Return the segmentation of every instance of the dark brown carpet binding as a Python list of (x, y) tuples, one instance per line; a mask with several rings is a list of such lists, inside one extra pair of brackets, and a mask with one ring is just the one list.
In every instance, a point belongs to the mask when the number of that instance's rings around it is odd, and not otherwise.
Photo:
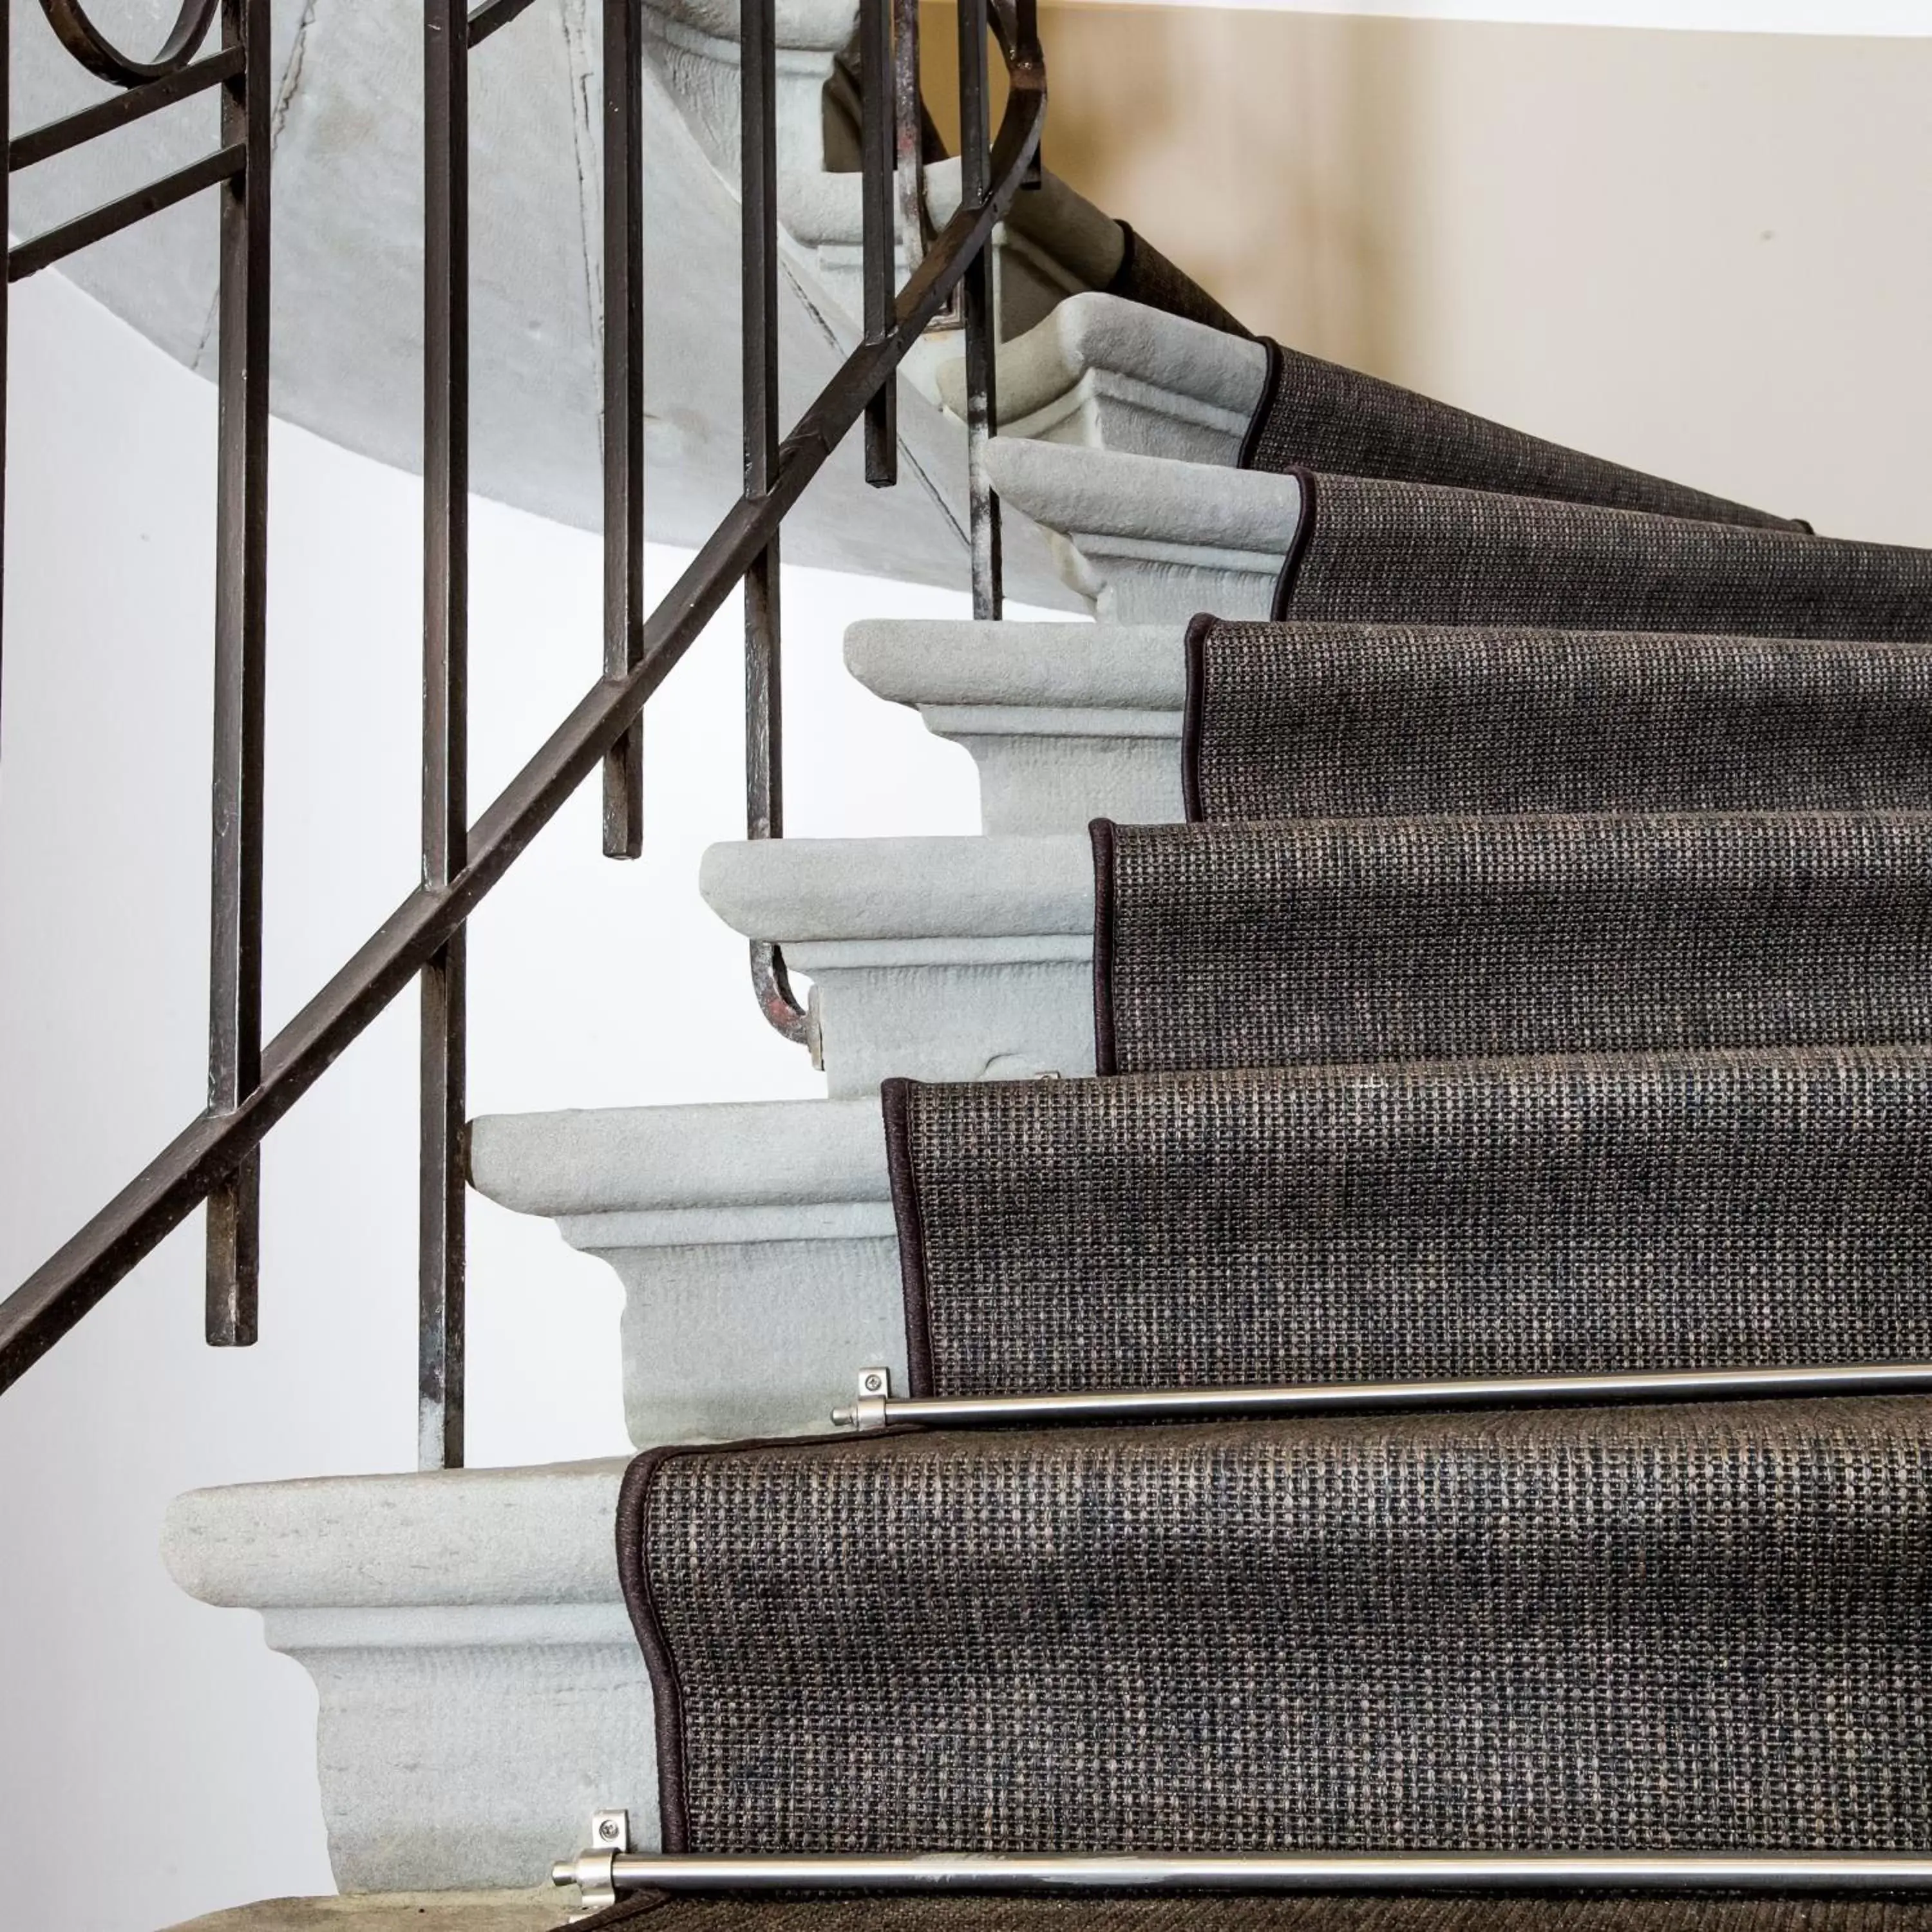
[(1303, 820), (1164, 826), (1095, 824), (1096, 1065), (1106, 1073), (1542, 1054), (1932, 1042), (1932, 814), (1907, 812), (1552, 815)]
[(1202, 616), (1189, 627), (1183, 764), (1186, 816), (1194, 820), (1556, 812), (1911, 809), (1932, 808), (1932, 648), (1913, 644), (1486, 628), (1226, 622)]
[(1636, 511), (1724, 524), (1805, 529), (1808, 526), (1552, 443), (1383, 381), (1264, 339), (1270, 356), (1268, 375), (1240, 453), (1240, 467), (1279, 472), (1306, 469), (1335, 476), (1406, 481)]
[(1079, 1390), (1932, 1360), (1932, 1048), (1450, 1062), (956, 1085), (889, 1082), (884, 1094), (914, 1396), (1001, 1396)]
[(1821, 538), (1787, 527), (1742, 527), (1587, 505), (1298, 470), (1303, 506), (1276, 589), (1272, 616), (1300, 622), (1523, 626), (1912, 641), (1932, 640), (1932, 551)]
[(698, 1851), (1426, 1850), (1912, 1850), (1932, 1842), (1932, 1402), (1870, 1400), (1405, 1415), (1187, 1427), (881, 1435), (646, 1454), (626, 1478), (617, 1553), (659, 1702), (666, 1846)]
[(580, 1923), (574, 1932), (592, 1932), (647, 1916), (652, 1932), (1928, 1932), (1932, 1927), (1932, 1901), (1708, 1898), (1594, 1899), (1534, 1897), (1394, 1898), (1367, 1896), (1024, 1898), (671, 1898), (660, 1893)]

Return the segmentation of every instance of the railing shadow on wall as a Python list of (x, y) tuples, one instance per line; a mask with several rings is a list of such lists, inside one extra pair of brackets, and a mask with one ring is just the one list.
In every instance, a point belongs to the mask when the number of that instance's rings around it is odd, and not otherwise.
[[(95, 26), (80, 0), (39, 0), (52, 30), (80, 66), (120, 91), (98, 104), (16, 136), (8, 122), (0, 217), (10, 177), (211, 88), (221, 90), (219, 144), (204, 158), (9, 249), (0, 295), (0, 367), (10, 285), (207, 189), (220, 202), (208, 1106), (0, 1306), (0, 1391), (58, 1341), (199, 1204), (207, 1203), (207, 1340), (230, 1347), (256, 1338), (260, 1144), (272, 1126), (412, 979), (422, 997), (418, 1438), (421, 1467), (459, 1467), (464, 1455), (465, 928), (470, 914), (579, 784), (601, 771), (605, 854), (634, 858), (642, 849), (640, 715), (658, 686), (740, 583), (746, 610), (747, 827), (753, 838), (783, 833), (779, 538), (784, 516), (861, 418), (866, 479), (880, 488), (896, 482), (896, 382), (898, 364), (936, 320), (964, 320), (972, 591), (976, 616), (1000, 614), (1000, 519), (983, 460), (995, 420), (992, 235), (1017, 193), (1037, 183), (1046, 80), (1032, 0), (968, 0), (959, 11), (962, 196), (956, 213), (934, 233), (918, 183), (926, 125), (918, 84), (916, 8), (908, 0), (860, 0), (864, 291), (863, 339), (787, 434), (778, 413), (776, 0), (742, 0), (740, 86), (745, 486), (742, 494), (654, 608), (644, 603), (641, 0), (604, 0), (604, 672), (501, 793), (472, 820), (466, 795), (469, 369), (468, 100), (470, 56), (536, 0), (425, 0), (422, 880), (289, 1023), (265, 1043), (261, 1018), (271, 244), (269, 0), (185, 0), (158, 53), (130, 57)], [(790, 1040), (809, 1036), (776, 948), (752, 945), (752, 982), (766, 1018)], [(1010, 92), (997, 135), (988, 129), (988, 32), (1001, 50)], [(0, 100), (6, 97), (10, 0), (0, 0)], [(911, 272), (896, 288), (896, 216)]]

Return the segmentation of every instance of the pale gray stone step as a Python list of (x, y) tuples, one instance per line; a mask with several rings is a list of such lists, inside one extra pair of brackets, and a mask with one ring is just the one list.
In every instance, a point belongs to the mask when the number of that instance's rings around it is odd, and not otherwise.
[(366, 1893), (266, 1900), (208, 1914), (176, 1925), (170, 1932), (551, 1932), (575, 1906), (578, 1894), (546, 1885), (519, 1890)]
[(983, 832), (1033, 836), (1081, 832), (1097, 815), (1125, 823), (1175, 823), (1184, 818), (1180, 750), (1186, 682), (1184, 626), (884, 620), (857, 622), (845, 633), (844, 661), (853, 676), (879, 697), (916, 708), (930, 731), (964, 746), (977, 766)]
[(1102, 620), (1125, 623), (1180, 622), (1208, 610), (1225, 618), (1266, 618), (1300, 516), (1300, 488), (1294, 477), (1009, 436), (999, 436), (988, 445), (988, 472), (1000, 497), (1046, 530), (1056, 564), (1069, 586), (1090, 600)]
[(1091, 969), (1094, 876), (1090, 842), (1084, 836), (752, 841), (709, 848), (700, 865), (700, 888), (708, 904), (738, 932), (782, 944), (788, 962), (812, 980), (824, 1068), (832, 1095), (873, 1096), (882, 1079), (897, 1074), (935, 1080), (1028, 1078), (1052, 1071), (1072, 1076), (1094, 1071)]
[[(1002, 346), (997, 364), (1001, 434), (1226, 466), (1233, 466), (1265, 383), (1268, 354), (1261, 344), (1101, 292), (1072, 293), (1041, 321)], [(956, 354), (938, 369), (938, 390), (950, 410), (963, 419), (966, 408), (963, 361)]]
[(538, 1468), (319, 1479), (189, 1492), (170, 1506), (161, 1554), (178, 1586), (206, 1604), (260, 1611), (267, 1642), (308, 1670), (319, 1692), (317, 1757), (332, 1870), (344, 1891), (389, 1892), (536, 1887), (581, 1844), (592, 1809), (626, 1807), (644, 1843), (656, 1842), (655, 1748), (650, 1686), (615, 1574), (613, 1529), (621, 1460)]
[(610, 1263), (626, 1289), (621, 1331), (626, 1426), (634, 1444), (807, 1432), (826, 1427), (830, 1408), (848, 1396), (857, 1368), (883, 1364), (903, 1374), (906, 1352), (895, 1232), (877, 1091), (862, 1098), (668, 1106), (478, 1118), (470, 1126), (470, 1180), (478, 1191), (512, 1210), (553, 1217), (567, 1242)]

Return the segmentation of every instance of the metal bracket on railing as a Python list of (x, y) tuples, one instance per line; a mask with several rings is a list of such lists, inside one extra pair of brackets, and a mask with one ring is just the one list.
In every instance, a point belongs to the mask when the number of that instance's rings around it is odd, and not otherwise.
[(552, 1868), (553, 1883), (560, 1887), (575, 1885), (580, 1890), (580, 1908), (568, 1915), (567, 1922), (574, 1923), (616, 1904), (618, 1894), (615, 1875), (615, 1859), (632, 1852), (628, 1810), (619, 1809), (598, 1810), (591, 1816), (590, 1845), (571, 1859), (557, 1862)]
[(880, 1366), (863, 1369), (858, 1377), (856, 1399), (850, 1407), (833, 1409), (831, 1418), (835, 1426), (866, 1430), (884, 1427), (888, 1418), (888, 1406), (891, 1400), (890, 1370)]

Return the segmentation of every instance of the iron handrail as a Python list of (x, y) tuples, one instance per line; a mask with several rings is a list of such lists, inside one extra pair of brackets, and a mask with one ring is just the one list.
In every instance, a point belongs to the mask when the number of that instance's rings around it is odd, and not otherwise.
[[(541, 829), (632, 730), (652, 693), (776, 536), (784, 518), (971, 269), (985, 260), (995, 227), (1032, 173), (1044, 119), (1046, 76), (1030, 0), (994, 14), (1010, 84), (1006, 106), (987, 164), (983, 194), (964, 200), (898, 292), (885, 332), (856, 347), (779, 445), (767, 490), (735, 503), (661, 602), (641, 622), (637, 661), (620, 676), (601, 679), (584, 695), (468, 830), (466, 852), (446, 880), (412, 890), (261, 1052), (259, 1077), (224, 1111), (200, 1114), (0, 1305), (0, 1390), (4, 1390), (70, 1330), (194, 1209), (245, 1169), (271, 1129), (359, 1034), (461, 932), (469, 917)], [(983, 0), (962, 10), (986, 19)]]

